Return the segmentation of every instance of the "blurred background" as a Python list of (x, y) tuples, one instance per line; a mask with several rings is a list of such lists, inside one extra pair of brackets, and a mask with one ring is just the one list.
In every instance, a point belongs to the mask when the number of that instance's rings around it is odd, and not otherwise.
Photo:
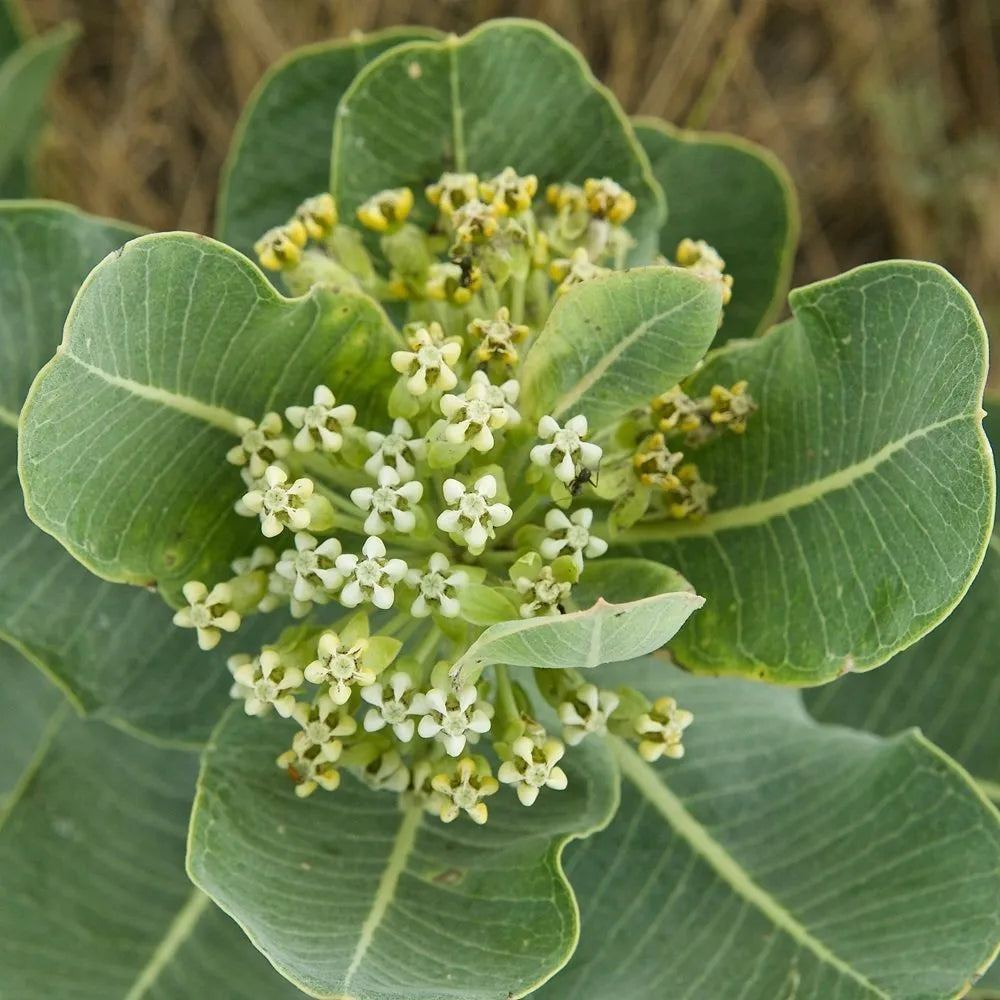
[(150, 227), (210, 231), (217, 179), (240, 109), (264, 69), (290, 48), (350, 32), (397, 24), (426, 24), (458, 33), (489, 17), (520, 14), (544, 20), (577, 45), (630, 113), (653, 114), (691, 128), (733, 131), (768, 146), (784, 160), (797, 184), (802, 210), (802, 238), (795, 283), (814, 280), (869, 260), (899, 255), (942, 262), (970, 288), (995, 331), (1000, 322), (1000, 0), (460, 0), (22, 0), (28, 20), (39, 30), (72, 18), (85, 32), (57, 88), (42, 159), (42, 180), (46, 194)]

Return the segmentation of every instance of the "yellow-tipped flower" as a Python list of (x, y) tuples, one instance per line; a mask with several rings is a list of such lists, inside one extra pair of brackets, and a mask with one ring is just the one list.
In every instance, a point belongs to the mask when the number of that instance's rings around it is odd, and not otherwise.
[(576, 184), (566, 184), (550, 184), (546, 190), (546, 201), (550, 206), (558, 211), (567, 210), (571, 212), (587, 208), (587, 200), (583, 189)]
[(728, 389), (721, 385), (714, 385), (710, 391), (710, 397), (712, 408), (709, 414), (709, 419), (713, 425), (726, 425), (732, 433), (741, 434), (746, 432), (747, 420), (757, 407), (747, 392), (748, 384), (747, 380), (740, 380)]
[(455, 173), (445, 172), (437, 182), (426, 187), (425, 192), (428, 201), (433, 205), (439, 208), (444, 214), (449, 215), (468, 202), (477, 198), (479, 182), (478, 176), (473, 173)]
[(302, 248), (306, 242), (307, 235), (303, 225), (295, 220), (293, 224), (273, 228), (264, 234), (253, 246), (262, 267), (275, 271), (280, 271), (297, 265), (300, 261)]
[(386, 232), (398, 228), (408, 217), (413, 207), (414, 201), (412, 190), (405, 188), (383, 190), (362, 204), (357, 210), (357, 217), (364, 226), (378, 232)]
[(338, 215), (335, 201), (330, 193), (324, 193), (307, 199), (297, 209), (294, 218), (304, 229), (310, 238), (318, 241), (323, 239), (331, 233), (338, 220)]
[(635, 211), (636, 205), (634, 197), (618, 183), (606, 177), (600, 179), (588, 178), (584, 183), (584, 193), (588, 210), (595, 216), (606, 219), (613, 224), (620, 225), (627, 221)]
[(453, 262), (436, 262), (430, 266), (425, 290), (428, 298), (438, 301), (445, 301), (461, 306), (467, 304), (482, 285), (482, 272), (479, 266), (473, 263), (459, 263)]
[(532, 174), (521, 176), (511, 167), (507, 167), (501, 173), (490, 179), (479, 183), (479, 196), (501, 216), (516, 215), (529, 209), (538, 188), (538, 177)]

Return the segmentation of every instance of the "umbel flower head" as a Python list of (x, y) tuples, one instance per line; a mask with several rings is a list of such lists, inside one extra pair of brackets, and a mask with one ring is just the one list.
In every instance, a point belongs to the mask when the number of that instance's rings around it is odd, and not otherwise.
[[(311, 392), (278, 411), (242, 416), (226, 456), (244, 482), (235, 511), (257, 519), (264, 540), (284, 536), (280, 549), (256, 545), (234, 562), (232, 579), (186, 583), (176, 625), (195, 630), (200, 647), (210, 650), (249, 615), (287, 608), (296, 621), (262, 649), (229, 657), (233, 693), (249, 715), (275, 714), (288, 721), (290, 746), (276, 761), (302, 797), (339, 788), (344, 770), (374, 789), (403, 794), (446, 822), (485, 822), (505, 786), (524, 807), (571, 785), (573, 747), (609, 734), (634, 742), (644, 759), (678, 758), (692, 716), (665, 694), (652, 701), (630, 689), (601, 689), (576, 670), (540, 670), (535, 692), (502, 665), (466, 655), (485, 628), (529, 619), (550, 622), (577, 611), (577, 582), (594, 574), (627, 510), (632, 521), (698, 518), (709, 508), (713, 486), (700, 478), (696, 450), (718, 434), (746, 434), (755, 406), (745, 381), (697, 395), (686, 385), (664, 385), (659, 396), (611, 427), (592, 427), (588, 412), (539, 413), (525, 406), (520, 369), (550, 309), (572, 287), (622, 266), (632, 240), (624, 226), (636, 208), (633, 195), (608, 176), (549, 186), (540, 198), (538, 178), (509, 166), (488, 176), (450, 171), (426, 187), (423, 212), (407, 187), (372, 192), (355, 213), (367, 236), (349, 227), (329, 193), (306, 198), (290, 220), (265, 234), (257, 245), (261, 263), (299, 290), (327, 277), (393, 301), (406, 316), (398, 346), (381, 361), (391, 380), (382, 414), (370, 419), (372, 400), (351, 393), (353, 374), (319, 373)], [(675, 266), (730, 289), (723, 262), (706, 243), (686, 241)], [(545, 716), (562, 725), (562, 740), (546, 729)]]

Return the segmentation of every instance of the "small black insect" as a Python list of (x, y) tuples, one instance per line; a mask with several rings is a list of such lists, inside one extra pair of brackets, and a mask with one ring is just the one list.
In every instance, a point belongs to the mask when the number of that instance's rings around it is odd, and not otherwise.
[(472, 281), (474, 261), (470, 255), (466, 255), (456, 260), (461, 270), (461, 274), (460, 283), (461, 287), (468, 288)]
[(583, 467), (569, 484), (568, 488), (573, 497), (578, 496), (582, 491), (584, 486), (589, 483), (596, 483), (598, 481), (590, 469)]

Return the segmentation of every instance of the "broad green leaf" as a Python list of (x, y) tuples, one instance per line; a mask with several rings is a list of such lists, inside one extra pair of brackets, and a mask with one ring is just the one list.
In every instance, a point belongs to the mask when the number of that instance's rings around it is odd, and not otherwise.
[(87, 279), (73, 306), (60, 352), (38, 376), (22, 415), (21, 472), (29, 515), (93, 571), (110, 579), (138, 583), (157, 582), (171, 592), (186, 580), (220, 575), (233, 557), (249, 551), (260, 530), (254, 519), (233, 517), (232, 505), (244, 490), (241, 478), (225, 459), (239, 414), (254, 418), (308, 398), (319, 382), (349, 393), (363, 422), (383, 405), (388, 359), (399, 337), (377, 304), (359, 293), (322, 286), (299, 299), (282, 298), (247, 259), (213, 240), (188, 234), (142, 236), (100, 264)]
[(581, 412), (588, 418), (593, 433), (607, 430), (630, 409), (645, 404), (689, 374), (704, 355), (717, 330), (721, 303), (719, 288), (679, 269), (648, 267), (613, 274), (582, 283), (560, 298), (527, 356), (522, 373), (525, 404), (536, 418), (547, 413), (562, 422)]
[(655, 178), (665, 192), (670, 209), (667, 221), (660, 233), (660, 250), (672, 261), (679, 242), (684, 238), (703, 239), (716, 248), (726, 261), (726, 271), (734, 277), (733, 298), (727, 306), (717, 342), (756, 335), (774, 318), (787, 291), (798, 235), (798, 209), (792, 182), (782, 164), (768, 150), (732, 135), (685, 131), (652, 118), (634, 122), (636, 135), (649, 156)]
[(269, 69), (244, 108), (223, 173), (216, 225), (218, 238), (249, 255), (257, 238), (266, 230), (285, 221), (305, 198), (328, 189), (332, 135), (337, 103), (359, 70), (383, 51), (403, 42), (437, 37), (437, 33), (427, 28), (392, 29), (361, 37), (325, 42), (297, 49)]
[[(591, 575), (590, 569), (573, 591), (574, 601), (588, 609), (555, 616), (501, 622), (484, 630), (452, 667), (454, 676), (478, 675), (482, 667), (493, 664), (547, 668), (589, 669), (605, 663), (628, 660), (660, 648), (673, 637), (690, 616), (704, 604), (704, 599), (693, 592), (688, 584), (670, 569), (642, 559), (601, 560), (599, 572)], [(605, 601), (605, 592), (617, 603)]]
[(891, 262), (869, 265), (791, 293), (794, 318), (758, 340), (735, 342), (712, 355), (693, 378), (693, 392), (745, 378), (759, 407), (744, 436), (726, 435), (691, 454), (705, 479), (718, 487), (710, 514), (698, 521), (638, 525), (618, 537), (639, 544), (643, 554), (677, 568), (707, 600), (706, 607), (676, 639), (672, 649), (680, 665), (699, 672), (752, 675), (779, 683), (816, 685), (843, 673), (876, 667), (936, 625), (962, 597), (982, 559), (993, 517), (994, 474), (979, 420), (985, 369), (985, 332), (970, 296), (948, 273), (929, 263)]
[[(741, 681), (689, 677), (652, 659), (635, 663), (628, 679), (651, 695), (667, 690), (694, 713), (683, 761), (648, 765), (626, 744), (613, 744), (623, 774), (622, 805), (611, 826), (567, 853), (567, 872), (581, 902), (582, 943), (569, 967), (536, 995), (542, 1000), (570, 997), (574, 1000), (725, 997), (746, 1000), (943, 1000), (961, 995), (974, 975), (988, 962), (1000, 937), (1000, 817), (953, 762), (914, 730), (888, 741), (838, 727), (821, 727), (807, 716), (796, 693)], [(606, 672), (608, 683), (622, 680), (621, 666)]]
[[(223, 913), (185, 879), (183, 864), (186, 826), (197, 765), (193, 754), (151, 747), (101, 724), (76, 721), (64, 701), (53, 709), (31, 744), (15, 797), (0, 817), (0, 995), (6, 998), (59, 997), (63, 1000), (190, 1000), (193, 996), (221, 1000), (289, 1000), (302, 994), (279, 978)], [(26, 740), (29, 735), (18, 720), (23, 702), (2, 700), (1, 734), (15, 721)], [(7, 663), (0, 665), (0, 682), (7, 693)]]
[[(470, 171), (491, 176), (510, 164), (521, 173), (536, 173), (542, 190), (549, 182), (582, 182), (586, 177), (610, 175), (635, 195), (639, 206), (628, 226), (648, 260), (664, 217), (663, 195), (651, 177), (649, 163), (611, 92), (598, 84), (578, 52), (551, 30), (535, 22), (507, 19), (487, 22), (461, 38), (451, 37), (439, 43), (413, 43), (393, 48), (360, 72), (340, 102), (334, 134), (332, 188), (347, 219), (360, 203), (381, 189), (410, 185), (418, 195), (445, 170)], [(429, 222), (430, 207), (417, 217)]]
[(25, 770), (29, 765), (47, 724), (62, 699), (57, 690), (11, 646), (0, 642), (0, 705), (5, 708), (3, 723), (0, 727), (0, 824), (9, 799), (15, 792)]
[(561, 870), (560, 856), (565, 842), (605, 825), (618, 800), (614, 769), (604, 747), (596, 743), (567, 758), (568, 791), (542, 797), (528, 810), (505, 788), (489, 800), (490, 820), (483, 828), (461, 819), (447, 826), (412, 804), (401, 809), (394, 794), (372, 791), (348, 777), (337, 791), (297, 800), (291, 783), (275, 768), (274, 759), (288, 742), (289, 728), (278, 719), (248, 719), (241, 711), (229, 712), (205, 753), (191, 829), (188, 865), (192, 879), (237, 920), (278, 969), (313, 995), (397, 1000), (503, 1000), (524, 995), (562, 966), (573, 950), (578, 934), (577, 907)]
[(981, 569), (967, 595), (947, 619), (920, 642), (894, 657), (883, 669), (866, 674), (847, 676), (834, 683), (806, 693), (806, 707), (821, 721), (834, 722), (883, 734), (892, 734), (911, 726), (919, 726), (925, 735), (961, 763), (996, 801), (1000, 802), (1000, 588), (1000, 541), (994, 536)]
[(45, 34), (27, 41), (0, 64), (0, 119), (3, 123), (3, 131), (0, 137), (0, 178), (5, 178), (23, 157), (39, 126), (50, 83), (79, 33), (78, 28), (71, 23), (53, 29)]
[(127, 224), (88, 215), (70, 206), (45, 200), (0, 202), (0, 258), (5, 262), (0, 271), (0, 421), (13, 426), (33, 378), (57, 349), (69, 308), (85, 277), (97, 263), (141, 231)]
[[(210, 658), (200, 652), (188, 636), (173, 627), (161, 597), (140, 589), (108, 584), (98, 580), (26, 517), (16, 471), (16, 437), (12, 426), (34, 372), (57, 348), (65, 316), (78, 287), (93, 265), (135, 233), (133, 229), (51, 203), (29, 202), (0, 206), (0, 254), (10, 265), (0, 272), (0, 535), (6, 542), (0, 553), (0, 637), (9, 640), (61, 687), (78, 711), (104, 718), (164, 740), (185, 743), (204, 741), (226, 705), (229, 679), (223, 665), (226, 650), (221, 648)], [(33, 680), (40, 690), (51, 690), (39, 672)], [(230, 651), (243, 638), (226, 643)]]

